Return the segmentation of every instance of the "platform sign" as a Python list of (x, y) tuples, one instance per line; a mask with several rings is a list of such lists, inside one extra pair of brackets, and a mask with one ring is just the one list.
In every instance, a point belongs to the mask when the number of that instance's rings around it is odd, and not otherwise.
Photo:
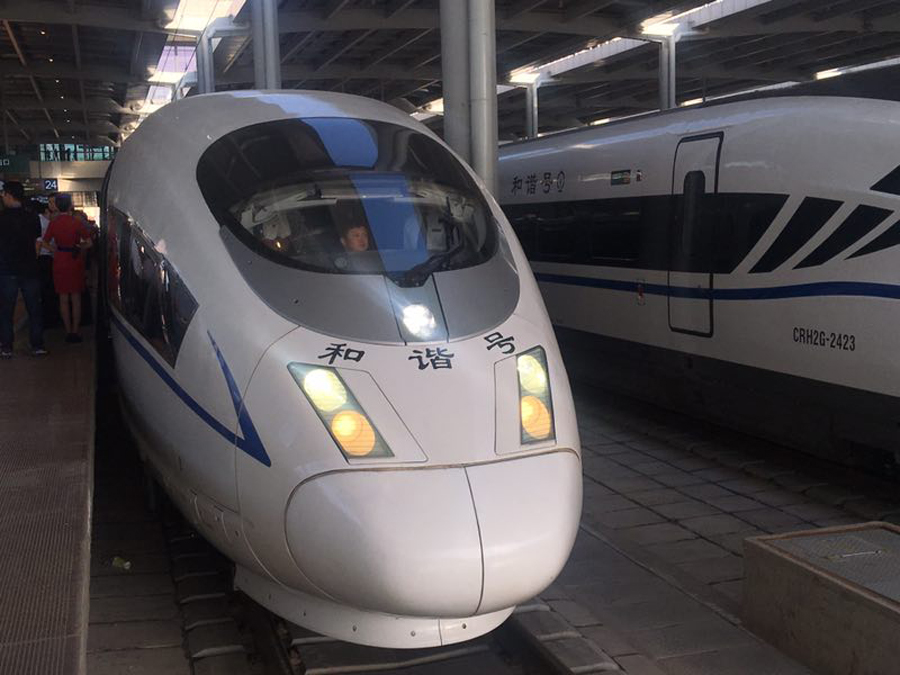
[(58, 178), (44, 178), (43, 181), (43, 191), (51, 191), (53, 192), (58, 191)]
[(0, 172), (5, 175), (14, 174), (29, 174), (30, 170), (30, 157), (26, 155), (10, 155), (0, 154)]

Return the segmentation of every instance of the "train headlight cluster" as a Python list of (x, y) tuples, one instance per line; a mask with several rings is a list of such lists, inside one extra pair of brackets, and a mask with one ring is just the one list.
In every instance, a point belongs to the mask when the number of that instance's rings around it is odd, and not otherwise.
[(392, 453), (355, 398), (334, 369), (299, 363), (289, 363), (288, 369), (292, 376), (313, 406), (325, 426), (343, 453), (348, 458), (392, 457)]
[(517, 356), (517, 366), (519, 389), (521, 442), (525, 444), (548, 440), (554, 437), (553, 414), (552, 400), (547, 372), (546, 356), (542, 347), (537, 347)]

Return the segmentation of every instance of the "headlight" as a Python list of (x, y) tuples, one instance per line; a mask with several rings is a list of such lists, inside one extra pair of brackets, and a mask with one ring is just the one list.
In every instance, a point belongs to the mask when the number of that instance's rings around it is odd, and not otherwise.
[(517, 356), (517, 366), (519, 389), (521, 443), (525, 444), (554, 439), (553, 408), (545, 353), (542, 347), (537, 347)]
[(289, 363), (288, 370), (308, 399), (346, 458), (392, 457), (392, 453), (354, 397), (334, 369), (298, 363)]

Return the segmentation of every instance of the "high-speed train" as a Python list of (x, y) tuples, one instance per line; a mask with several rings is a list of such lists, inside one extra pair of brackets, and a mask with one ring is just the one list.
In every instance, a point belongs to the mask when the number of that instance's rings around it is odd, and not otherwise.
[(377, 646), (426, 647), (468, 640), (494, 628), (519, 604), (545, 589), (560, 571), (573, 545), (582, 506), (580, 447), (567, 375), (532, 271), (502, 212), (477, 177), (435, 135), (403, 113), (378, 101), (329, 93), (235, 92), (192, 97), (167, 106), (149, 117), (119, 151), (105, 185), (106, 280), (115, 358), (126, 417), (146, 462), (186, 517), (235, 564), (235, 585), (266, 607), (295, 623), (336, 638)]
[(783, 96), (682, 109), (509, 145), (501, 148), (499, 200), (530, 259), (573, 377), (590, 378), (604, 385), (842, 461), (895, 472), (900, 444), (900, 359), (897, 340), (900, 308), (900, 102), (848, 97)]

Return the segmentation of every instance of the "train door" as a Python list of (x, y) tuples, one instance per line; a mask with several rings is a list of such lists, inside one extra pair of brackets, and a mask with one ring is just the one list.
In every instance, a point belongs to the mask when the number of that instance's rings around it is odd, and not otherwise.
[(673, 212), (669, 226), (668, 317), (670, 330), (710, 338), (713, 333), (713, 292), (714, 222), (711, 195), (717, 194), (719, 165), (723, 133), (716, 133), (683, 138), (677, 146), (672, 180)]

